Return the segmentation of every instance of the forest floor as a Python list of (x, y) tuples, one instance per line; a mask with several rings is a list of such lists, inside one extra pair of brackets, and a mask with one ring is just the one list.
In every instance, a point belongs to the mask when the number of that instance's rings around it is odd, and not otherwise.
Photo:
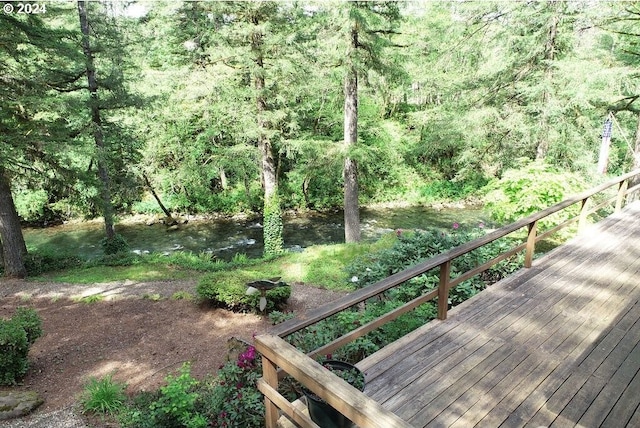
[[(3, 389), (37, 391), (45, 401), (35, 414), (57, 411), (75, 406), (88, 379), (112, 374), (114, 380), (128, 384), (128, 393), (156, 389), (163, 384), (166, 375), (174, 373), (185, 362), (191, 362), (191, 371), (194, 377), (201, 379), (210, 374), (215, 374), (220, 366), (226, 362), (228, 351), (227, 342), (232, 336), (251, 342), (253, 335), (267, 332), (272, 327), (267, 317), (251, 314), (239, 314), (187, 300), (172, 299), (176, 292), (183, 291), (195, 296), (195, 281), (178, 281), (135, 283), (130, 281), (87, 285), (75, 285), (12, 280), (0, 282), (0, 317), (9, 318), (18, 306), (33, 307), (43, 320), (43, 336), (36, 340), (29, 353), (30, 367), (22, 385)], [(285, 311), (292, 311), (298, 315), (345, 294), (302, 284), (293, 284), (291, 297)], [(91, 302), (79, 300), (80, 296), (106, 294), (105, 300)]]

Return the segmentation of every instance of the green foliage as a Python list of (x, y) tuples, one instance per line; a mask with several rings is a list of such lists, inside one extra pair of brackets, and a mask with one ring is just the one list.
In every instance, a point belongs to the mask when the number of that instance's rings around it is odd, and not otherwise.
[(48, 203), (48, 195), (46, 191), (42, 189), (37, 190), (25, 190), (16, 194), (14, 198), (14, 202), (19, 216), (24, 220), (28, 222), (41, 220), (44, 216), (46, 207)]
[(265, 200), (264, 207), (264, 226), (263, 230), (264, 238), (264, 255), (267, 256), (277, 255), (283, 252), (283, 228), (282, 217), (280, 209), (280, 202), (278, 196), (275, 194)]
[(113, 238), (110, 239), (105, 237), (101, 242), (101, 246), (102, 246), (104, 250), (104, 254), (107, 256), (124, 253), (128, 253), (130, 249), (128, 244), (126, 240), (123, 236), (119, 234), (115, 234)]
[(14, 321), (24, 329), (27, 337), (27, 343), (31, 346), (35, 341), (36, 339), (42, 336), (42, 321), (39, 315), (34, 309), (25, 307), (18, 307), (12, 319)]
[(485, 186), (488, 182), (486, 178), (477, 174), (476, 176), (461, 180), (435, 180), (430, 182), (421, 188), (420, 193), (426, 202), (436, 202), (444, 200), (461, 200), (479, 193), (479, 190)]
[(256, 384), (262, 373), (260, 361), (254, 347), (250, 346), (238, 356), (237, 360), (228, 362), (219, 368), (217, 378), (199, 381), (191, 376), (189, 364), (185, 364), (175, 376), (166, 376), (167, 384), (157, 391), (137, 394), (119, 414), (119, 420), (122, 428), (195, 428), (214, 427), (237, 428), (256, 428), (264, 426), (264, 397), (258, 390)]
[[(534, 162), (524, 165), (520, 168), (506, 171), (501, 179), (489, 184), (486, 189), (487, 193), (485, 197), (486, 208), (490, 210), (493, 218), (500, 223), (509, 223), (562, 201), (572, 194), (576, 194), (585, 188), (585, 182), (577, 173), (563, 172), (552, 166), (542, 162)], [(576, 205), (540, 222), (538, 226), (544, 229), (576, 215), (580, 207)]]
[(0, 385), (14, 385), (26, 374), (28, 367), (28, 346), (26, 331), (16, 322), (4, 320), (0, 320)]
[(237, 360), (228, 362), (219, 369), (217, 380), (214, 385), (212, 393), (206, 402), (206, 406), (210, 411), (211, 426), (216, 427), (243, 428), (259, 428), (264, 426), (264, 398), (257, 388), (257, 381), (262, 375), (261, 360), (254, 347), (250, 346), (238, 356)]
[[(409, 232), (400, 234), (390, 247), (386, 246), (355, 259), (345, 268), (351, 282), (359, 287), (364, 287), (445, 251), (483, 235), (483, 225), (474, 230), (462, 231), (459, 224), (454, 223), (452, 233)], [(438, 273), (434, 270), (411, 280), (405, 284), (388, 291), (378, 298), (370, 299), (364, 306), (343, 311), (292, 335), (287, 338), (293, 345), (305, 352), (309, 352), (318, 348), (370, 321), (437, 287), (438, 283)], [(358, 361), (436, 317), (437, 310), (434, 302), (429, 302), (349, 344), (338, 350), (330, 357), (346, 361)], [(499, 263), (487, 271), (467, 281), (450, 291), (450, 303), (454, 305), (460, 303), (483, 289), (489, 285), (521, 267), (521, 256), (514, 256)], [(452, 274), (469, 270), (482, 263), (497, 256), (512, 247), (509, 242), (500, 240), (472, 252), (455, 260), (452, 265)], [(272, 318), (274, 322), (285, 320), (285, 316), (277, 314)]]
[(93, 377), (90, 378), (84, 387), (83, 394), (80, 401), (84, 412), (107, 414), (115, 414), (123, 408), (127, 398), (125, 392), (126, 388), (126, 384), (114, 382), (111, 374), (100, 379)]
[[(231, 309), (235, 311), (258, 311), (261, 294), (259, 293), (247, 295), (247, 283), (260, 279), (266, 279), (264, 272), (248, 270), (237, 270), (220, 272), (206, 275), (201, 278), (197, 286), (197, 292), (199, 297), (208, 301), (215, 305)], [(265, 310), (269, 312), (285, 304), (291, 293), (291, 287), (287, 286), (280, 286), (266, 292), (267, 306)], [(276, 275), (269, 275), (269, 277), (278, 276)]]
[(89, 304), (100, 302), (104, 300), (105, 299), (104, 295), (100, 294), (92, 294), (92, 295), (81, 297), (74, 298), (74, 302), (75, 301), (80, 303)]
[(143, 394), (143, 399), (136, 401), (120, 415), (120, 422), (124, 428), (204, 428), (208, 426), (208, 422), (199, 405), (201, 394), (198, 390), (200, 383), (190, 375), (190, 365), (186, 362), (175, 376), (169, 374), (166, 378), (167, 384), (156, 393), (149, 396)]
[(19, 307), (11, 320), (0, 319), (0, 385), (13, 385), (20, 381), (26, 373), (28, 369), (28, 355), (29, 347), (42, 333), (41, 324), (41, 320), (36, 311), (30, 308)]
[(25, 260), (25, 265), (29, 276), (35, 276), (50, 272), (72, 269), (82, 265), (82, 260), (75, 256), (61, 254), (57, 254), (46, 251), (37, 251), (30, 251)]

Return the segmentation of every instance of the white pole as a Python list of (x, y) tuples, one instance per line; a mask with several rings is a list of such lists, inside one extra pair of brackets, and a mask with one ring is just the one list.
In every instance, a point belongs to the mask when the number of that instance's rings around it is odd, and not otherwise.
[(597, 173), (602, 174), (606, 173), (608, 161), (609, 153), (612, 131), (612, 122), (610, 117), (608, 117), (605, 122), (603, 128), (601, 145), (599, 159), (597, 169)]

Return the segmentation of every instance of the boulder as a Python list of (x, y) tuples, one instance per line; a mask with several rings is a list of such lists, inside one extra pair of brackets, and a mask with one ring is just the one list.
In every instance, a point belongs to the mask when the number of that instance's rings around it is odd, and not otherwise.
[(4, 420), (24, 416), (30, 413), (43, 403), (43, 401), (37, 393), (33, 391), (0, 391), (0, 420)]

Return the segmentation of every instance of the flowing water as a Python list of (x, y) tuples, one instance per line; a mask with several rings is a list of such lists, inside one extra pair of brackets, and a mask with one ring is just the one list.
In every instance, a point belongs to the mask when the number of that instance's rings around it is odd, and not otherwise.
[[(158, 252), (167, 254), (174, 251), (208, 252), (223, 260), (229, 260), (238, 252), (254, 258), (262, 255), (262, 226), (259, 220), (201, 220), (182, 225), (176, 230), (168, 230), (165, 225), (125, 224), (115, 226), (118, 232), (126, 238), (132, 250), (137, 253)], [(436, 209), (421, 207), (399, 207), (395, 208), (361, 208), (361, 223), (363, 240), (374, 240), (383, 234), (398, 229), (450, 229), (454, 223), (472, 226), (486, 220), (486, 214), (480, 209)], [(97, 222), (87, 222), (44, 228), (29, 228), (24, 230), (25, 239), (30, 250), (36, 248), (58, 253), (72, 254), (85, 258), (97, 257), (102, 253), (100, 242), (104, 235), (103, 223)], [(283, 234), (286, 248), (297, 251), (312, 245), (344, 242), (343, 212), (311, 213), (285, 217)]]

